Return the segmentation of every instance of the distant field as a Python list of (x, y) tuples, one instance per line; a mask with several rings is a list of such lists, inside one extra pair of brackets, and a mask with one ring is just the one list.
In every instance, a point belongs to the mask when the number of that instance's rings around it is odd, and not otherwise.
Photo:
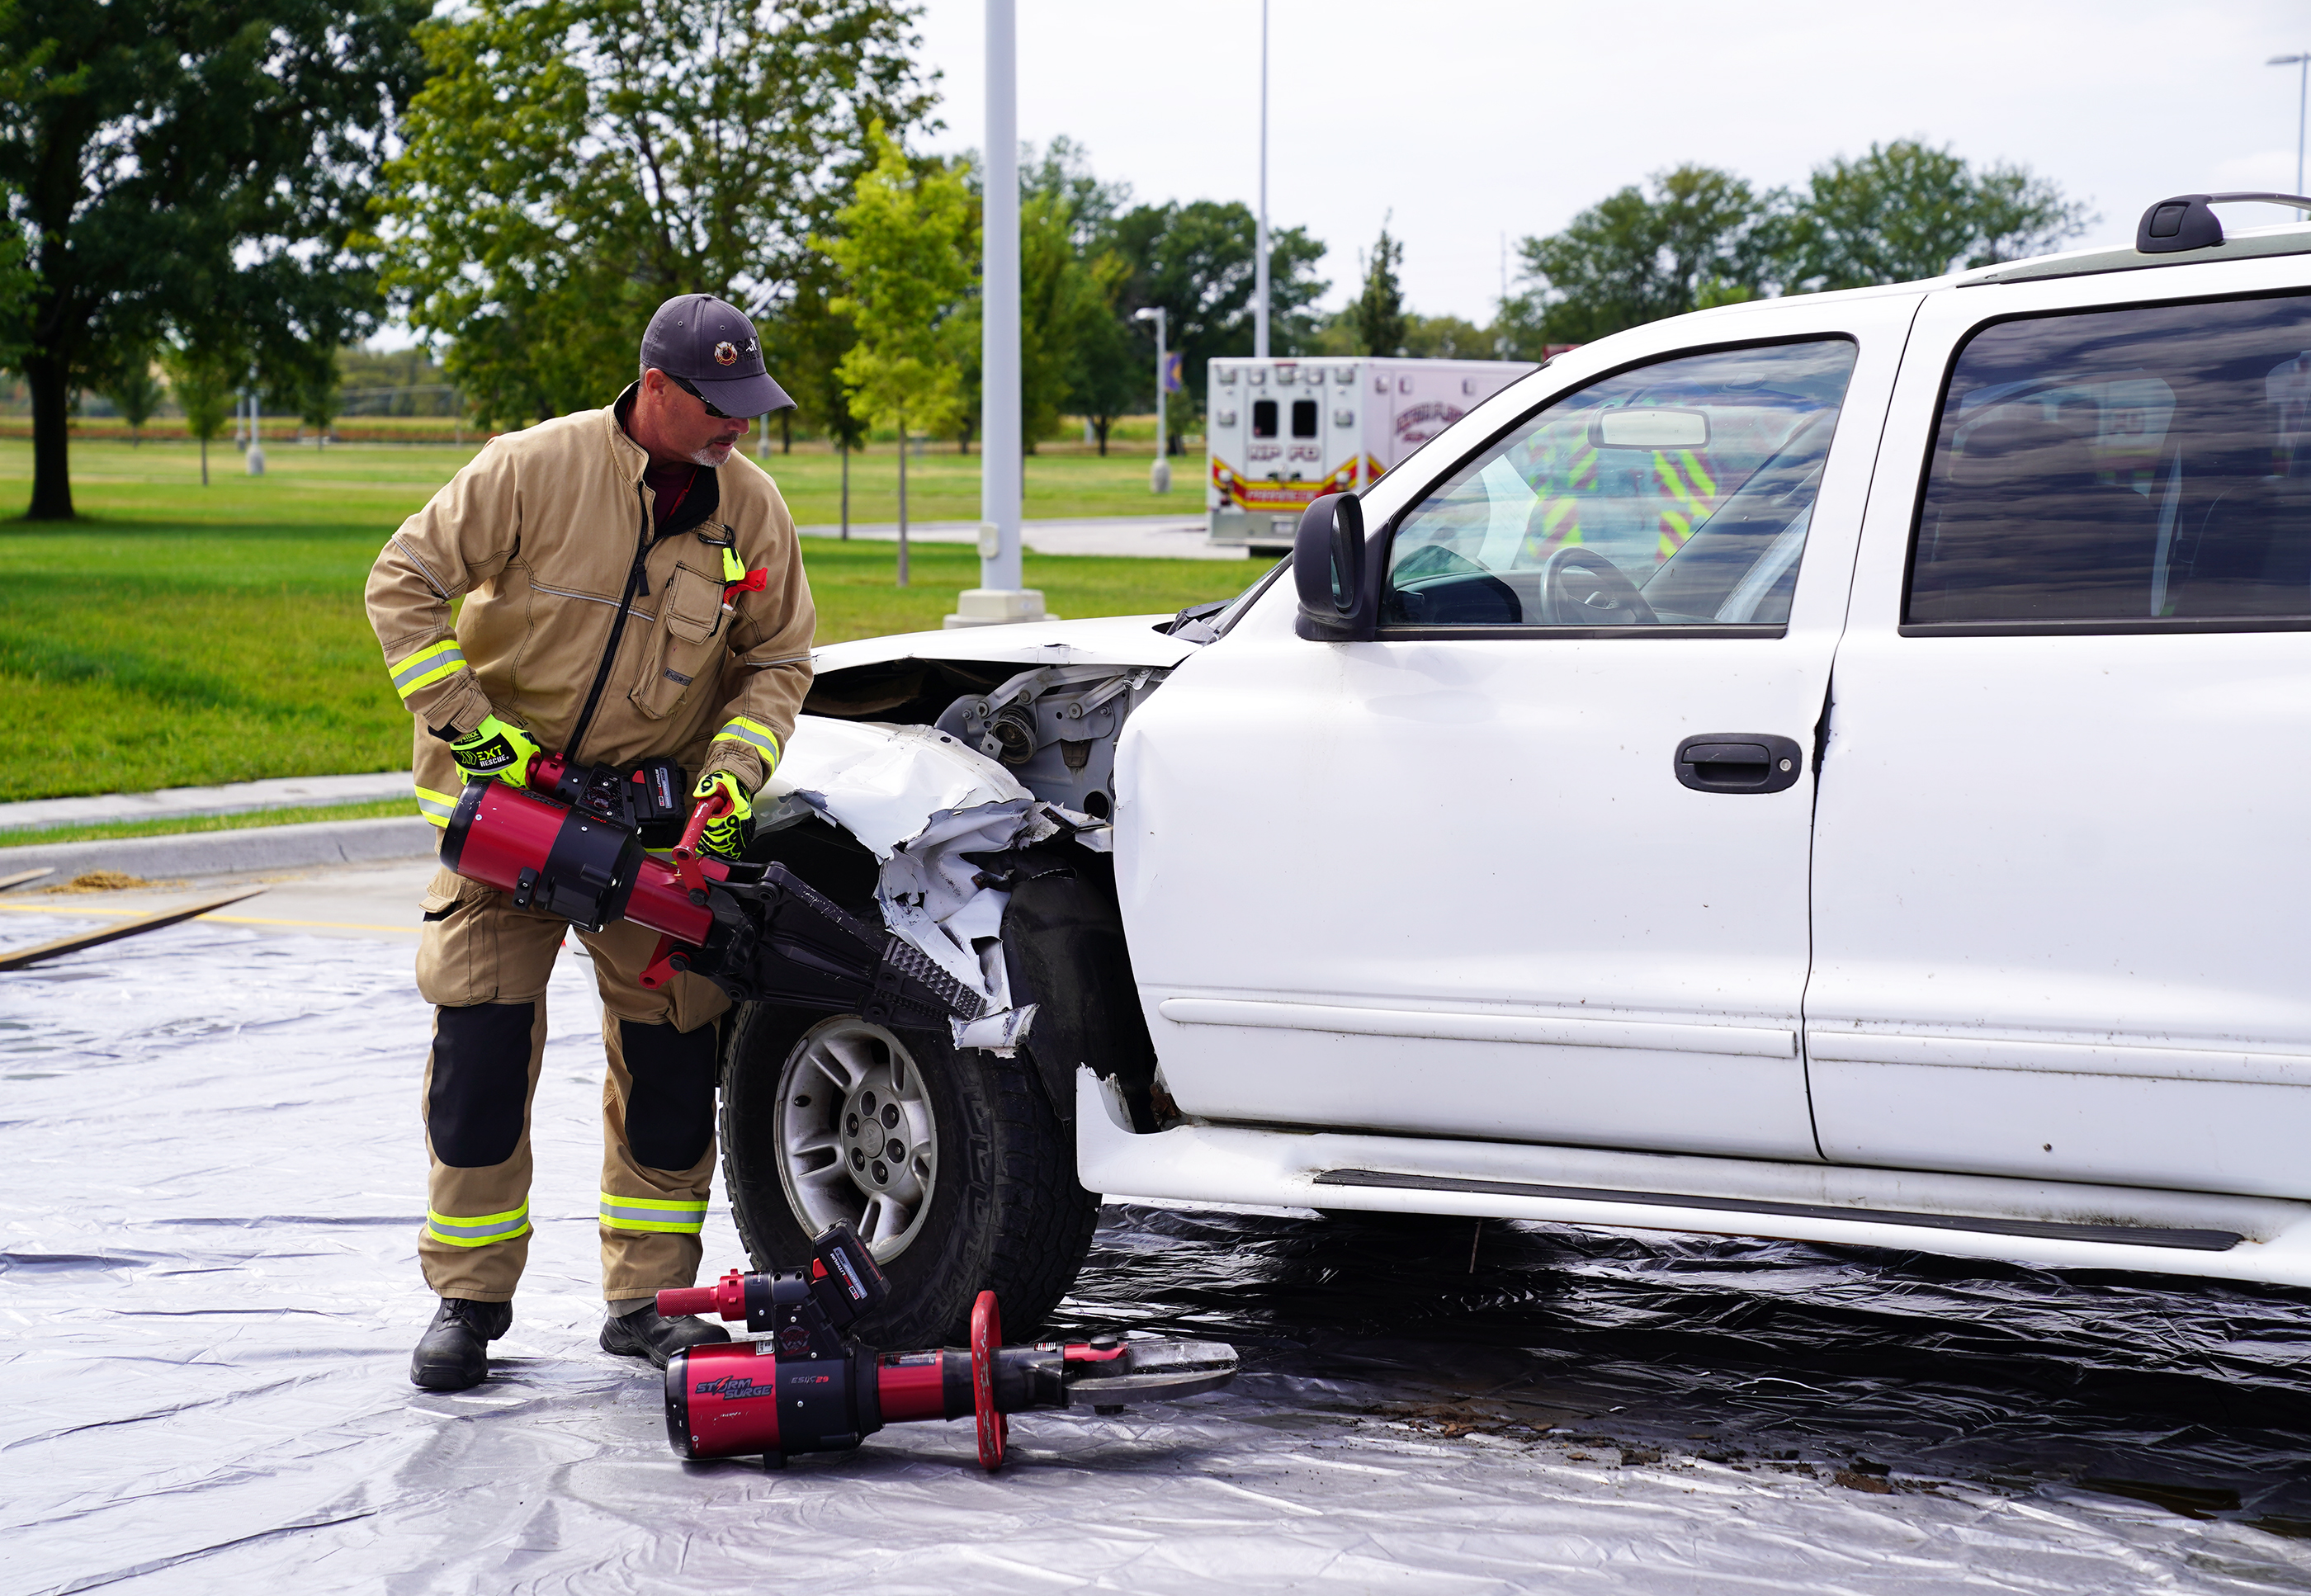
[[(363, 579), (383, 539), (474, 451), (446, 449), (269, 449), (269, 475), (250, 480), (230, 448), (212, 451), (213, 485), (203, 489), (190, 446), (83, 443), (74, 452), (78, 525), (59, 528), (0, 520), (0, 692), (7, 695), (9, 736), (0, 746), (0, 801), (240, 780), (392, 769), (408, 759), (409, 723), (388, 685), (360, 603)], [(812, 538), (803, 544), (825, 642), (938, 625), (961, 589), (977, 584), (978, 561), (968, 545), (917, 545), (910, 589), (893, 589), (894, 545)], [(1026, 555), (1026, 580), (1067, 617), (1168, 611), (1236, 592), (1266, 568), (1260, 563)], [(1145, 461), (1076, 456), (1032, 458), (1027, 467), (1029, 515), (1148, 513)], [(923, 519), (976, 519), (978, 459), (924, 460)], [(803, 454), (773, 465), (801, 521), (833, 520), (836, 461)], [(894, 519), (895, 461), (887, 451), (854, 461), (854, 515), (860, 520)], [(22, 506), (30, 493), (30, 445), (0, 440), (0, 510)]]
[[(330, 427), (331, 438), (353, 442), (433, 445), (474, 445), (487, 434), (470, 421), (450, 416), (367, 414), (341, 416)], [(1151, 414), (1118, 418), (1110, 427), (1109, 446), (1112, 452), (1138, 455), (1143, 473), (1155, 444), (1156, 418)], [(70, 427), (75, 441), (129, 440), (132, 433), (126, 423), (116, 415), (75, 417)], [(262, 423), (262, 438), (268, 453), (276, 449), (313, 447), (299, 441), (305, 431), (296, 421), (269, 416)], [(155, 416), (144, 424), (141, 436), (145, 442), (188, 443), (190, 436), (181, 415)], [(1065, 427), (1063, 436), (1041, 441), (1038, 451), (1051, 456), (1096, 452), (1095, 446), (1082, 441), (1078, 423)], [(0, 414), (0, 440), (29, 440), (32, 431), (29, 413)], [(888, 430), (871, 433), (868, 452), (890, 457), (896, 432)], [(958, 452), (957, 440), (949, 438), (918, 441), (932, 454)], [(797, 453), (830, 452), (829, 444), (798, 436), (791, 445)], [(780, 449), (776, 426), (771, 429), (773, 450)], [(749, 436), (750, 454), (759, 440)]]
[[(334, 519), (338, 511), (315, 503), (356, 494), (384, 531), (415, 508), (479, 450), (480, 443), (399, 446), (266, 444), (267, 476), (252, 480), (243, 474), (243, 458), (228, 442), (210, 446), (210, 486), (201, 488), (198, 446), (179, 439), (141, 444), (82, 439), (72, 446), (76, 508), (83, 514), (144, 516), (158, 505), (172, 519), (218, 524), (275, 523), (294, 506), (314, 507)], [(1025, 513), (1031, 519), (1177, 514), (1200, 514), (1199, 465), (1175, 460), (1173, 493), (1159, 496), (1148, 492), (1149, 456), (1086, 454), (1077, 449), (1028, 458)], [(910, 519), (975, 521), (980, 515), (980, 456), (957, 456), (950, 447), (908, 460)], [(841, 518), (842, 459), (819, 449), (759, 460), (772, 475), (799, 525), (835, 524)], [(850, 458), (851, 519), (868, 523), (896, 521), (898, 463), (894, 446), (881, 444)], [(0, 438), (0, 526), (29, 500), (31, 444), (22, 439)]]

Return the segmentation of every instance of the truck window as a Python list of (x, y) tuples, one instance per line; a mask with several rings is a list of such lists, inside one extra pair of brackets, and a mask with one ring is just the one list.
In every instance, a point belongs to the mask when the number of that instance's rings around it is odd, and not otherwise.
[(2030, 318), (1988, 326), (1967, 340), (1952, 369), (1913, 536), (1904, 632), (2041, 632), (2311, 627), (2311, 297), (2290, 295)]
[(1848, 338), (1827, 339), (1678, 356), (1617, 374), (1557, 400), (1469, 459), (1400, 519), (1394, 536), (1382, 624), (1416, 627), (1782, 626), (1786, 623), (1815, 496), (1857, 350)]
[(1252, 436), (1256, 439), (1275, 439), (1278, 435), (1278, 405), (1275, 399), (1263, 398), (1253, 402), (1251, 406), (1252, 417)]
[(1312, 439), (1319, 435), (1319, 402), (1313, 399), (1295, 399), (1292, 405), (1292, 436), (1295, 439)]

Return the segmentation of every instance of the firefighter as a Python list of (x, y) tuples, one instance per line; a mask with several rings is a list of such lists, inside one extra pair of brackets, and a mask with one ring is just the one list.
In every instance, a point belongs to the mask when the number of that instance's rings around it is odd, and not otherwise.
[[(735, 858), (752, 801), (776, 765), (809, 682), (815, 615), (790, 516), (771, 478), (738, 449), (752, 418), (793, 403), (767, 373), (754, 327), (738, 310), (708, 294), (685, 294), (659, 307), (641, 339), (640, 378), (612, 403), (495, 438), (389, 540), (370, 574), (366, 604), (397, 692), (415, 718), (414, 777), (420, 810), (446, 825), (463, 782), (498, 779), (519, 786), (541, 751), (622, 770), (669, 755), (695, 776), (693, 799), (720, 792), (737, 807), (706, 833), (708, 850)], [(545, 994), (567, 923), (444, 869), (425, 893), (416, 981), (436, 1015), (421, 1098), (431, 1177), (418, 1255), (439, 1307), (413, 1355), (412, 1381), (429, 1391), (464, 1390), (486, 1377), (488, 1342), (506, 1334), (531, 1234), (529, 1112), (547, 1030)], [(603, 1162), (598, 1206), (606, 1350), (665, 1364), (676, 1348), (728, 1338), (718, 1325), (656, 1313), (656, 1291), (694, 1284), (713, 1162), (718, 1025), (728, 999), (702, 978), (685, 972), (654, 992), (638, 984), (658, 934), (623, 921), (580, 937), (591, 958), (604, 1012)]]

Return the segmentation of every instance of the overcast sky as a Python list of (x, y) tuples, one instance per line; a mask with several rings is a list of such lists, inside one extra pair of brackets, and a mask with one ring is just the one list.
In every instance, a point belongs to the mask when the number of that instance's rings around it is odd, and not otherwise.
[[(1904, 8), (1798, 1), (1737, 6), (1666, 0), (1500, 4), (1496, 0), (1271, 0), (1269, 216), (1276, 225), (1304, 224), (1331, 249), (1321, 269), (1341, 301), (1386, 213), (1407, 248), (1403, 272), (1411, 309), (1487, 321), (1500, 290), (1502, 240), (1550, 231), (1610, 191), (1687, 161), (1728, 167), (1762, 186), (1801, 183), (1815, 162), (1895, 138), (1919, 136), (1976, 161), (2021, 162), (2089, 203), (2101, 217), (2081, 244), (2131, 242), (2141, 209), (2174, 192), (2295, 189), (2298, 69), (2265, 65), (2268, 57), (2311, 49), (2311, 4), (2256, 0), (2198, 4), (1961, 0)], [(1260, 0), (1018, 0), (1020, 136), (1039, 144), (1063, 133), (1085, 145), (1100, 177), (1128, 181), (1139, 200), (1256, 199)], [(942, 72), (946, 127), (930, 147), (953, 151), (981, 144), (984, 117), (982, 0), (928, 0), (921, 26), (927, 57)], [(2292, 214), (2256, 205), (2232, 209), (2235, 226), (2278, 222)]]

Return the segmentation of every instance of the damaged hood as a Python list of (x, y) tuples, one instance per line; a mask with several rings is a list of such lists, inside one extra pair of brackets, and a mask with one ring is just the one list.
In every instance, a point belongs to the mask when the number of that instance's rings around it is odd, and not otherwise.
[(887, 928), (989, 1002), (989, 1014), (971, 1023), (955, 1022), (956, 1044), (1008, 1049), (1024, 1036), (1033, 1020), (1033, 1005), (1014, 1011), (999, 937), (1009, 894), (989, 885), (967, 855), (999, 851), (1049, 839), (1068, 826), (1096, 828), (1101, 823), (1039, 800), (999, 763), (935, 728), (838, 720), (801, 715), (785, 755), (756, 804), (763, 827), (824, 822), (848, 832), (873, 853), (880, 867), (876, 898)]
[(1199, 644), (1156, 630), (1173, 620), (1169, 614), (1002, 625), (889, 635), (830, 645), (814, 651), (814, 671), (821, 676), (860, 667), (912, 658), (1016, 665), (1022, 669), (1045, 666), (1173, 667), (1198, 650)]

